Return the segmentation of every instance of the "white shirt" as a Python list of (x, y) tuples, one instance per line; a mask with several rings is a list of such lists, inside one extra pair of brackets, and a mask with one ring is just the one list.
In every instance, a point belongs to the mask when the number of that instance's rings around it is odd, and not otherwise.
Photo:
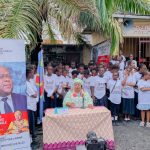
[(62, 87), (64, 83), (64, 77), (62, 75), (57, 77), (57, 82), (58, 90), (56, 90), (60, 93), (62, 93)]
[[(0, 114), (5, 114), (4, 104), (5, 103), (1, 100), (6, 97), (0, 97)], [(8, 104), (14, 113), (14, 108), (11, 95), (8, 96), (5, 96), (8, 98), (7, 101)]]
[(72, 69), (71, 67), (69, 70), (69, 77), (72, 77), (72, 71), (74, 70), (78, 70), (76, 68)]
[[(134, 76), (137, 84), (139, 80), (140, 80), (142, 76), (143, 75), (138, 72), (136, 72), (135, 71)], [(134, 88), (135, 92), (139, 93), (138, 92), (138, 88)]]
[(122, 61), (125, 62), (126, 60), (125, 56), (123, 55), (120, 56), (123, 58)]
[(78, 73), (80, 74), (76, 77), (82, 80), (84, 76), (85, 75)]
[[(136, 60), (132, 60), (132, 61), (135, 65), (136, 68), (137, 66), (137, 61)], [(128, 66), (128, 60), (126, 63), (126, 66)], [(130, 61), (130, 60), (129, 59), (129, 61)]]
[(102, 78), (104, 77), (95, 76), (94, 78), (93, 76), (93, 81), (92, 81), (90, 86), (94, 87), (94, 96), (99, 99), (101, 99), (106, 93), (106, 79)]
[(112, 79), (108, 81), (110, 82), (107, 83), (107, 88), (109, 89), (110, 93), (110, 95), (108, 99), (113, 103), (116, 104), (120, 104), (121, 103), (121, 99), (122, 85), (121, 80), (118, 80), (116, 81)]
[(119, 63), (119, 67), (120, 71), (124, 71), (125, 67), (125, 62), (123, 61)]
[(150, 88), (150, 81), (146, 81), (142, 79), (140, 81), (139, 79), (138, 86), (139, 91), (138, 96), (138, 104), (150, 104), (150, 91), (142, 91), (139, 89), (144, 88)]
[(108, 69), (104, 74), (104, 78), (105, 78), (107, 82), (111, 79), (112, 79), (112, 74)]
[(85, 78), (84, 76), (83, 81), (83, 87), (84, 91), (86, 91), (91, 97), (91, 91), (90, 87), (92, 80), (91, 81), (92, 78), (91, 77)]
[(30, 97), (33, 95), (37, 93), (37, 91), (36, 91), (34, 86), (33, 86), (32, 82), (28, 81), (26, 81), (27, 89), (26, 88), (27, 98), (27, 109), (29, 110), (36, 111), (37, 109), (38, 96), (37, 98)]
[[(122, 92), (122, 97), (125, 98), (134, 98), (134, 87), (125, 85), (124, 87), (123, 85)], [(135, 83), (136, 85), (136, 81), (134, 75), (129, 75), (131, 76), (128, 76), (126, 83), (126, 84), (129, 83)]]
[(47, 95), (47, 97), (51, 97), (54, 91), (58, 86), (57, 83), (58, 85), (57, 79), (58, 77), (54, 74), (50, 75), (52, 76), (45, 75), (44, 78), (44, 90), (46, 91)]

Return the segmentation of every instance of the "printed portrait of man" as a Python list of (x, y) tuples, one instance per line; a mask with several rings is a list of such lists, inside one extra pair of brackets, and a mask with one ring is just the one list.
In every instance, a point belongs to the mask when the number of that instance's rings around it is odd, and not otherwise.
[(26, 96), (14, 93), (12, 93), (13, 89), (13, 81), (9, 71), (8, 70), (8, 69), (0, 65), (0, 114), (3, 114), (12, 113), (18, 110), (22, 111), (26, 111), (27, 105)]

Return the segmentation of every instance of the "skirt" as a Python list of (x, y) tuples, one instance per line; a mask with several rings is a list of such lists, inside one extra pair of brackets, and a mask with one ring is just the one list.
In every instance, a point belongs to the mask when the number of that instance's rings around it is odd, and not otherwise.
[(137, 104), (137, 109), (145, 111), (143, 110), (147, 111), (145, 110), (150, 110), (150, 104)]
[(123, 114), (125, 114), (134, 115), (135, 111), (134, 100), (134, 98), (128, 98), (130, 99), (126, 98), (122, 98), (123, 106)]

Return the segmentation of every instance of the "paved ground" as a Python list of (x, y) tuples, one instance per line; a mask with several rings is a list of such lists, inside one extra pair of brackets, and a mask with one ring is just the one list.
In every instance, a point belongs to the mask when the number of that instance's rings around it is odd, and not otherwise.
[[(118, 124), (120, 125), (114, 126), (114, 133), (115, 139), (117, 146), (116, 150), (150, 150), (150, 128), (141, 127), (137, 126), (139, 125), (139, 121), (132, 121), (127, 123), (123, 121)], [(37, 137), (34, 141), (32, 145), (33, 150), (42, 150), (42, 132), (41, 127), (39, 127), (36, 129), (36, 133)]]

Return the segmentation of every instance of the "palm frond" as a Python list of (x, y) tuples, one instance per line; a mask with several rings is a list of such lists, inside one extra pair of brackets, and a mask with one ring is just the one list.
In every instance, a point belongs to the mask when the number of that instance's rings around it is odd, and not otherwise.
[[(1, 22), (0, 27), (3, 26), (3, 33), (0, 34), (1, 37), (6, 38), (15, 38), (28, 39), (33, 40), (30, 42), (36, 42), (36, 36), (35, 32), (39, 32), (41, 17), (40, 13), (38, 9), (38, 5), (37, 5), (36, 1), (29, 0), (23, 1), (25, 0), (13, 0), (11, 4), (11, 7), (8, 13), (7, 19), (6, 23), (2, 22)], [(2, 25), (1, 24), (5, 24), (4, 26)]]

